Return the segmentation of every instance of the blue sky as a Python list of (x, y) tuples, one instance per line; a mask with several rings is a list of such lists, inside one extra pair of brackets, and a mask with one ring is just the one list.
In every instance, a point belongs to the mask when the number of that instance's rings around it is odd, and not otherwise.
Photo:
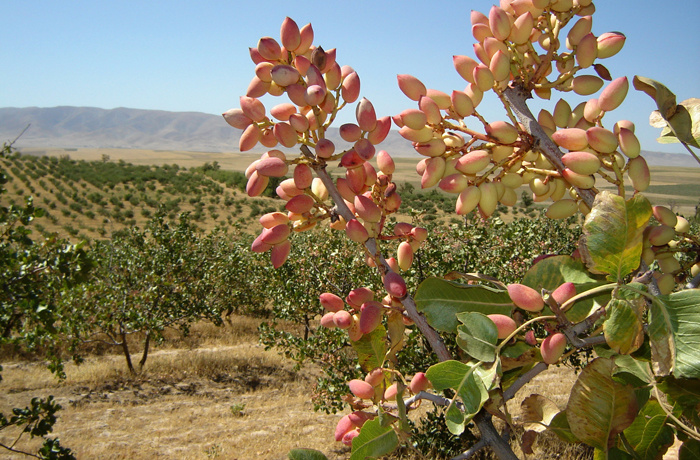
[[(311, 21), (315, 32), (314, 44), (338, 49), (337, 61), (352, 66), (360, 76), (363, 95), (372, 101), (379, 115), (392, 115), (415, 105), (397, 88), (396, 75), (407, 73), (420, 78), (427, 86), (450, 93), (454, 89), (464, 89), (465, 83), (452, 67), (452, 54), (473, 55), (469, 16), (472, 9), (488, 14), (492, 1), (336, 1), (202, 1), (98, 1), (0, 0), (0, 17), (4, 18), (0, 41), (0, 59), (5, 66), (0, 76), (0, 107), (48, 107), (66, 105), (108, 108), (123, 107), (177, 111), (194, 111), (218, 114), (238, 105), (238, 96), (245, 92), (254, 70), (247, 51), (262, 35), (278, 38), (281, 21), (289, 15), (301, 26)], [(627, 36), (626, 45), (617, 56), (602, 61), (615, 77), (640, 75), (659, 80), (676, 93), (679, 101), (700, 95), (700, 60), (698, 28), (700, 21), (700, 1), (598, 0), (593, 22), (593, 34), (619, 30)], [(683, 153), (679, 144), (663, 145), (655, 142), (659, 129), (648, 127), (648, 115), (655, 107), (650, 97), (631, 89), (624, 105), (606, 116), (606, 125), (623, 118), (634, 121), (644, 149)], [(484, 103), (478, 108), (488, 119), (504, 118), (498, 105)], [(351, 121), (354, 110), (346, 110), (340, 121)], [(585, 99), (566, 96), (573, 106)], [(553, 108), (557, 98), (541, 106)]]

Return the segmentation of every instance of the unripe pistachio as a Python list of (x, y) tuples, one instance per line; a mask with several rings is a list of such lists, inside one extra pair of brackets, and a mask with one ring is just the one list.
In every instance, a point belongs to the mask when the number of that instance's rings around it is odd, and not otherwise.
[(544, 302), (540, 294), (535, 290), (525, 285), (517, 283), (507, 285), (507, 290), (510, 298), (516, 306), (524, 310), (532, 312), (540, 312), (544, 307)]
[[(346, 179), (348, 188), (356, 195), (364, 193), (366, 187), (366, 183), (367, 175), (365, 170), (360, 164), (360, 167), (353, 168), (346, 171)], [(354, 203), (354, 196), (353, 198), (350, 203)]]
[(503, 195), (499, 198), (499, 202), (504, 205), (510, 207), (514, 206), (517, 202), (518, 197), (513, 188), (505, 187)]
[(586, 130), (586, 134), (589, 146), (595, 150), (602, 153), (611, 153), (615, 151), (618, 145), (618, 140), (614, 133), (604, 128), (598, 126), (594, 126)]
[(440, 157), (427, 158), (425, 163), (426, 167), (421, 179), (421, 188), (429, 188), (435, 186), (442, 178), (444, 174), (446, 164), (444, 158)]
[(479, 203), (481, 193), (480, 189), (476, 186), (472, 185), (463, 190), (458, 197), (456, 204), (456, 213), (459, 215), (463, 215), (467, 214), (476, 208)]
[(577, 128), (564, 128), (554, 132), (551, 137), (554, 142), (561, 147), (571, 151), (576, 151), (584, 149), (588, 146), (588, 140), (585, 130)]
[(300, 28), (300, 42), (299, 46), (295, 49), (289, 51), (293, 51), (297, 54), (303, 54), (310, 48), (313, 41), (314, 35), (312, 26), (310, 23)]
[(375, 330), (381, 323), (384, 306), (380, 302), (374, 301), (370, 301), (362, 304), (360, 311), (359, 328), (363, 334), (368, 334)]
[(500, 143), (505, 144), (512, 144), (518, 139), (518, 131), (514, 126), (504, 121), (498, 120), (486, 125), (486, 133)]
[(472, 37), (473, 36), (477, 42), (482, 43), (486, 39), (493, 36), (492, 32), (489, 26), (485, 24), (478, 23), (471, 26)]
[(413, 227), (410, 232), (411, 237), (416, 241), (421, 242), (425, 241), (427, 239), (428, 235), (428, 231), (426, 228), (420, 227)]
[(619, 132), (621, 128), (625, 128), (633, 132), (634, 134), (635, 130), (635, 126), (634, 123), (628, 120), (618, 120), (620, 121), (616, 122), (613, 128), (613, 132), (617, 135), (619, 136)]
[(657, 263), (660, 271), (663, 273), (673, 274), (678, 273), (681, 269), (680, 263), (676, 258), (672, 257), (657, 259)]
[(568, 49), (573, 50), (579, 43), (582, 38), (587, 35), (591, 33), (592, 25), (592, 16), (584, 16), (579, 19), (572, 27), (569, 31), (567, 35), (566, 45)]
[(312, 197), (308, 195), (303, 194), (292, 197), (286, 204), (284, 208), (293, 213), (303, 214), (310, 211), (315, 205), (315, 201)]
[(553, 219), (564, 219), (569, 217), (575, 214), (578, 210), (578, 205), (575, 200), (569, 199), (562, 199), (557, 201), (550, 205), (546, 212), (546, 217)]
[(551, 294), (552, 298), (560, 305), (564, 304), (565, 302), (574, 297), (577, 293), (576, 286), (571, 282), (565, 282), (556, 288)]
[(452, 133), (444, 133), (442, 138), (448, 148), (458, 149), (464, 146), (466, 142), (462, 136), (458, 134)]
[(281, 59), (281, 48), (278, 42), (274, 38), (268, 37), (263, 37), (259, 39), (257, 49), (261, 56), (266, 60), (273, 61)]
[(475, 10), (471, 10), (470, 15), (470, 20), (472, 25), (478, 24), (482, 24), (489, 25), (489, 18), (484, 14), (480, 12)]
[(401, 74), (396, 76), (397, 78), (399, 87), (404, 94), (410, 99), (415, 101), (419, 100), (421, 96), (425, 96), (427, 94), (427, 90), (425, 86), (421, 81), (414, 77), (410, 75), (406, 74)]
[(681, 216), (677, 216), (677, 222), (674, 228), (677, 233), (688, 233), (690, 230), (690, 225), (688, 221), (683, 217)]
[(630, 179), (635, 190), (641, 192), (645, 191), (648, 187), (650, 183), (650, 172), (646, 160), (641, 156), (629, 160), (628, 165), (628, 176)]
[(576, 94), (583, 95), (590, 95), (595, 93), (603, 86), (604, 82), (600, 77), (591, 75), (581, 75), (574, 78), (572, 82), (572, 89)]
[(484, 150), (474, 150), (465, 154), (457, 160), (455, 167), (457, 170), (464, 174), (470, 175), (477, 174), (489, 165), (491, 159), (488, 151)]
[(567, 341), (566, 336), (562, 333), (554, 333), (544, 339), (541, 345), (540, 350), (543, 360), (547, 364), (555, 364), (563, 354), (566, 347)]
[(341, 98), (348, 103), (352, 103), (356, 101), (359, 96), (360, 90), (360, 81), (359, 77), (357, 73), (353, 71), (343, 79), (341, 86)]
[(610, 82), (604, 89), (599, 96), (598, 101), (599, 107), (604, 111), (611, 111), (618, 107), (624, 100), (629, 88), (629, 83), (627, 77), (620, 77)]
[(255, 252), (256, 253), (262, 253), (267, 251), (271, 249), (272, 247), (273, 246), (262, 241), (261, 234), (255, 239), (251, 245), (251, 251)]
[(388, 401), (392, 401), (396, 399), (398, 388), (396, 383), (392, 383), (385, 391), (383, 397), (384, 400)]
[(560, 99), (555, 106), (554, 111), (552, 115), (555, 125), (560, 128), (567, 128), (568, 124), (571, 114), (571, 108), (568, 102), (564, 99)]
[(489, 26), (495, 38), (501, 41), (507, 40), (511, 29), (511, 23), (507, 13), (503, 9), (493, 5), (489, 13)]
[(658, 287), (661, 295), (668, 295), (672, 293), (676, 285), (675, 280), (672, 274), (668, 273), (661, 274), (657, 272), (654, 272), (653, 275), (657, 282)]
[(425, 126), (419, 130), (415, 130), (405, 126), (399, 129), (399, 134), (406, 139), (410, 141), (420, 143), (427, 142), (433, 138), (433, 132), (429, 127)]
[(384, 379), (384, 374), (383, 369), (378, 367), (369, 372), (366, 376), (364, 380), (372, 386), (376, 387), (382, 383)]
[(444, 110), (448, 109), (451, 104), (450, 96), (444, 92), (434, 89), (427, 89), (426, 97), (432, 99), (438, 107), (439, 109)]
[(541, 109), (538, 115), (538, 123), (544, 128), (550, 129), (550, 130), (554, 131), (558, 128), (551, 113), (545, 109)]
[(639, 141), (634, 132), (627, 128), (622, 127), (618, 129), (618, 133), (617, 133), (620, 149), (628, 158), (635, 158), (639, 156), (641, 152), (641, 146)]
[(600, 35), (597, 40), (597, 51), (598, 57), (602, 59), (610, 57), (618, 53), (623, 47), (626, 37), (622, 33), (616, 32), (608, 32)]
[(397, 260), (399, 268), (404, 271), (409, 269), (412, 264), (413, 260), (413, 250), (411, 246), (408, 242), (404, 241), (399, 244), (397, 251)]
[(586, 68), (590, 67), (598, 56), (598, 43), (596, 37), (591, 33), (590, 33), (583, 36), (576, 47), (576, 61), (581, 68)]
[(417, 372), (413, 377), (409, 383), (408, 388), (411, 393), (416, 394), (420, 392), (420, 391), (424, 391), (428, 389), (432, 386), (425, 373), (421, 372)]
[(269, 182), (269, 177), (261, 175), (255, 170), (251, 175), (247, 182), (246, 189), (246, 193), (251, 197), (255, 197), (260, 195), (264, 191), (267, 186)]
[(521, 45), (526, 43), (529, 41), (534, 25), (533, 15), (529, 12), (525, 12), (517, 17), (514, 22), (508, 39), (517, 45)]
[(415, 130), (419, 130), (423, 128), (427, 123), (427, 119), (426, 115), (422, 110), (416, 109), (407, 109), (402, 111), (398, 116), (402, 124), (407, 127)]
[(282, 242), (286, 240), (291, 232), (291, 228), (286, 224), (280, 224), (270, 228), (265, 228), (260, 235), (260, 239), (265, 243), (271, 245), (275, 245)]
[(474, 69), (473, 74), (475, 83), (478, 88), (482, 91), (487, 91), (493, 87), (494, 83), (494, 77), (490, 69), (486, 65), (482, 64), (478, 64)]
[(289, 86), (298, 82), (300, 77), (299, 71), (295, 67), (288, 65), (275, 65), (271, 71), (271, 77), (272, 81), (276, 84), (281, 87), (285, 87)]
[(442, 139), (438, 138), (432, 138), (428, 142), (420, 143), (414, 143), (413, 145), (415, 150), (420, 154), (426, 156), (433, 157), (437, 157), (442, 155), (446, 150), (446, 144)]
[(572, 9), (573, 7), (573, 0), (552, 0), (550, 3), (550, 8), (554, 11), (562, 13)]
[(322, 317), (320, 321), (320, 325), (327, 328), (332, 329), (337, 327), (334, 321), (334, 313), (336, 312), (326, 312)]
[(595, 184), (595, 176), (591, 175), (585, 175), (579, 174), (567, 168), (562, 171), (562, 177), (570, 184), (575, 187), (582, 189), (591, 189)]
[(510, 75), (510, 58), (508, 54), (500, 50), (492, 56), (489, 68), (493, 74), (493, 78), (497, 81), (504, 81), (508, 79)]
[(486, 182), (479, 185), (480, 195), (478, 207), (480, 212), (483, 217), (489, 217), (495, 210), (498, 204), (498, 192), (493, 182)]
[(251, 81), (246, 91), (246, 96), (255, 98), (260, 97), (266, 95), (270, 87), (270, 82), (265, 82), (260, 79), (255, 75), (251, 80)]
[(344, 306), (343, 300), (338, 296), (334, 294), (330, 293), (323, 293), (319, 295), (319, 300), (322, 306), (329, 312), (335, 312), (343, 310)]
[(348, 142), (355, 142), (361, 138), (362, 133), (362, 129), (357, 124), (351, 123), (347, 123), (339, 126), (339, 133), (342, 139)]
[(691, 276), (694, 277), (700, 274), (700, 261), (699, 263), (695, 263), (691, 268)]
[(490, 65), (496, 53), (500, 50), (510, 61), (511, 54), (504, 42), (492, 37), (484, 39), (483, 48), (487, 59), (483, 63), (488, 66)]
[(385, 117), (378, 118), (376, 126), (373, 130), (368, 133), (367, 138), (368, 141), (375, 145), (379, 144), (385, 140), (391, 128), (391, 117), (387, 116), (383, 116)]
[(365, 138), (361, 138), (356, 141), (354, 145), (354, 149), (357, 153), (363, 160), (367, 161), (373, 158), (376, 151), (375, 147), (369, 140)]
[(348, 386), (351, 392), (357, 397), (361, 399), (372, 399), (374, 396), (374, 388), (368, 383), (363, 380), (358, 379), (354, 379), (348, 382)]
[(290, 17), (286, 17), (283, 22), (281, 26), (280, 35), (282, 44), (286, 49), (290, 51), (294, 51), (301, 43), (301, 37), (298, 25)]
[(562, 156), (561, 160), (565, 166), (578, 174), (585, 175), (593, 174), (598, 171), (601, 165), (600, 159), (595, 154), (583, 151), (572, 151)]
[(585, 103), (583, 115), (584, 119), (590, 122), (594, 122), (598, 118), (602, 112), (597, 99), (590, 99)]
[(291, 250), (291, 244), (289, 240), (286, 240), (273, 246), (270, 251), (271, 251), (270, 255), (273, 266), (276, 269), (282, 266), (286, 261), (288, 257)]
[(431, 98), (427, 96), (424, 96), (419, 99), (419, 109), (424, 113), (426, 117), (427, 123), (432, 124), (440, 124), (442, 120), (442, 116), (440, 112), (440, 108), (438, 104)]
[(471, 115), (474, 111), (474, 105), (471, 99), (467, 94), (461, 91), (456, 91), (456, 90), (452, 92), (451, 99), (451, 104), (452, 108), (457, 115), (461, 117), (466, 117)]
[(381, 209), (376, 205), (372, 199), (367, 197), (363, 195), (357, 195), (354, 200), (355, 210), (356, 214), (362, 219), (366, 222), (377, 222), (381, 219), (382, 215)]
[(460, 193), (464, 190), (469, 186), (469, 179), (461, 173), (456, 173), (444, 177), (439, 183), (439, 188), (446, 192), (451, 193)]
[(497, 328), (498, 332), (498, 339), (504, 339), (517, 329), (516, 322), (509, 316), (504, 315), (500, 314), (492, 314), (486, 316), (494, 322)]
[(297, 109), (293, 104), (287, 103), (281, 103), (271, 108), (270, 112), (272, 116), (278, 120), (283, 121), (288, 121), (291, 115), (297, 113)]
[(649, 231), (648, 238), (651, 244), (655, 246), (663, 246), (667, 244), (676, 237), (675, 229), (673, 227), (666, 225), (653, 226)]
[(405, 282), (403, 278), (398, 274), (392, 271), (385, 273), (383, 281), (385, 290), (393, 297), (400, 299), (404, 298), (406, 296), (407, 290)]
[(376, 127), (377, 121), (376, 113), (374, 108), (371, 102), (367, 98), (362, 98), (356, 107), (356, 117), (359, 127), (364, 131), (372, 131)]
[(351, 240), (359, 243), (363, 243), (369, 238), (369, 234), (363, 225), (357, 219), (353, 219), (348, 221), (346, 225), (346, 233), (347, 237)]
[(244, 113), (241, 109), (230, 109), (222, 114), (226, 122), (233, 127), (239, 129), (245, 129), (254, 122), (247, 116)]
[(333, 320), (337, 327), (341, 329), (348, 329), (352, 325), (353, 321), (353, 317), (348, 311), (344, 310), (340, 310), (334, 313)]
[(525, 341), (528, 345), (533, 346), (537, 345), (537, 340), (536, 338), (533, 330), (528, 330), (525, 334)]
[(324, 79), (326, 86), (329, 90), (335, 91), (340, 85), (342, 81), (341, 68), (337, 63), (333, 63), (329, 70), (324, 74)]
[(342, 438), (341, 442), (345, 445), (351, 448), (353, 439), (358, 436), (360, 432), (359, 429), (354, 429), (349, 431), (342, 437)]
[(349, 415), (346, 415), (341, 418), (336, 426), (335, 433), (335, 440), (338, 442), (342, 441), (344, 436), (349, 433), (353, 431), (355, 427), (350, 420)]

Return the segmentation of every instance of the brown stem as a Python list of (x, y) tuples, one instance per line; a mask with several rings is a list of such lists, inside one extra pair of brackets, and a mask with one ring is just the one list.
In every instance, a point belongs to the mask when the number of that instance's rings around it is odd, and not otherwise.
[(122, 350), (124, 354), (126, 360), (127, 366), (132, 376), (133, 375), (137, 375), (131, 359), (130, 352), (128, 346), (127, 340), (127, 336), (126, 332), (120, 324), (120, 334)]
[[(527, 132), (534, 138), (537, 146), (554, 167), (561, 173), (566, 168), (561, 160), (562, 152), (544, 131), (526, 104), (526, 100), (531, 97), (531, 93), (520, 85), (510, 86), (504, 91), (504, 96), (511, 106), (514, 112)], [(576, 187), (577, 192), (581, 198), (589, 207), (593, 206), (595, 194), (592, 190), (582, 189)]]
[(148, 355), (151, 335), (149, 331), (146, 334), (142, 356), (139, 362), (139, 371), (142, 371), (145, 365)]

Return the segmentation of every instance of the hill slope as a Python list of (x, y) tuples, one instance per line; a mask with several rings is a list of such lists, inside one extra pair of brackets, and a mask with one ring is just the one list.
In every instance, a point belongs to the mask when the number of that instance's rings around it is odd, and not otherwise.
[[(29, 107), (25, 108), (0, 107), (0, 141), (12, 141), (29, 125), (29, 128), (16, 143), (14, 147), (100, 148), (144, 149), (204, 152), (237, 152), (240, 131), (230, 127), (221, 116), (197, 112), (173, 112), (124, 108), (107, 109), (63, 106), (50, 108)], [(650, 165), (689, 167), (699, 167), (689, 155), (645, 151), (644, 155)], [(379, 147), (397, 156), (417, 156), (410, 143), (402, 138), (395, 129)], [(344, 145), (336, 129), (330, 129), (328, 137), (339, 145)]]

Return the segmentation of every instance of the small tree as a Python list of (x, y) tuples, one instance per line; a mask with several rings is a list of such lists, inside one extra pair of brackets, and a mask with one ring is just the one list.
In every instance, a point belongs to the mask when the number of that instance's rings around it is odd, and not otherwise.
[[(396, 449), (410, 431), (408, 416), (421, 399), (443, 407), (446, 426), (454, 435), (462, 435), (471, 421), (479, 428), (481, 440), (455, 458), (468, 458), (487, 445), (503, 460), (516, 456), (492, 423), (493, 415), (514, 424), (505, 404), (533, 377), (571, 355), (594, 347), (596, 357), (582, 368), (563, 412), (540, 394), (525, 399), (522, 416), (528, 434), (520, 441), (527, 452), (540, 430), (547, 428), (568, 441), (581, 441), (595, 448), (597, 458), (641, 458), (664, 451), (673, 433), (683, 440), (682, 455), (697, 452), (700, 435), (696, 427), (700, 369), (697, 342), (700, 307), (697, 272), (700, 243), (686, 219), (661, 206), (652, 206), (643, 194), (651, 179), (631, 122), (622, 119), (606, 130), (602, 119), (622, 103), (630, 86), (627, 77), (612, 78), (599, 60), (614, 56), (626, 41), (622, 33), (591, 34), (594, 7), (589, 0), (503, 1), (486, 15), (475, 11), (470, 15), (477, 59), (454, 55), (453, 66), (468, 83), (466, 90), (446, 93), (428, 88), (414, 76), (398, 75), (399, 88), (419, 106), (392, 117), (377, 117), (370, 100), (361, 99), (358, 73), (336, 62), (336, 51), (314, 46), (311, 24), (300, 28), (288, 17), (281, 26), (281, 43), (264, 36), (250, 52), (256, 73), (239, 107), (223, 114), (229, 124), (243, 130), (238, 148), (245, 152), (259, 143), (270, 149), (247, 169), (249, 196), (262, 195), (271, 180), (293, 172), (293, 178), (281, 182), (275, 192), (286, 201), (286, 213), (268, 213), (259, 220), (264, 228), (251, 247), (256, 252), (270, 252), (273, 267), (282, 267), (291, 252), (290, 236), (327, 221), (353, 241), (382, 282), (382, 291), (357, 287), (349, 292), (321, 293), (320, 302), (327, 312), (320, 320), (322, 327), (346, 329), (365, 377), (348, 380), (348, 402), (353, 411), (338, 422), (335, 439), (352, 446), (351, 459), (381, 456)], [(422, 188), (436, 187), (456, 195), (455, 213), (489, 218), (499, 205), (514, 206), (518, 187), (529, 186), (534, 202), (552, 201), (545, 214), (557, 220), (580, 213), (586, 217), (575, 254), (543, 257), (518, 281), (505, 283), (484, 275), (452, 273), (428, 278), (410, 292), (402, 274), (411, 268), (416, 250), (429, 238), (427, 230), (409, 223), (386, 224), (402, 203), (392, 178), (395, 166), (388, 152), (375, 150), (389, 132), (393, 120), (423, 159), (418, 164)], [(691, 127), (698, 125), (697, 111), (685, 110), (659, 83), (635, 76), (635, 86), (653, 95), (670, 127), (665, 136), (696, 143)], [(407, 338), (406, 328), (416, 329), (433, 350), (436, 361), (423, 372), (404, 376), (396, 367), (397, 357)], [(526, 102), (535, 95), (547, 101), (559, 92), (598, 96), (573, 108), (562, 98), (535, 117)], [(355, 122), (339, 126), (347, 148), (336, 146), (326, 135), (339, 110), (357, 101)], [(477, 110), (484, 94), (491, 90), (504, 106), (505, 120), (486, 121)], [(290, 98), (267, 111), (259, 98), (266, 94)], [(292, 458), (325, 458), (318, 452), (294, 451)], [(298, 147), (299, 155), (287, 155), (274, 146)], [(337, 161), (340, 174), (334, 179), (327, 170)], [(687, 114), (685, 125), (674, 120), (674, 113)], [(613, 191), (598, 191), (597, 183), (611, 184)], [(685, 288), (677, 283), (692, 278)]]

